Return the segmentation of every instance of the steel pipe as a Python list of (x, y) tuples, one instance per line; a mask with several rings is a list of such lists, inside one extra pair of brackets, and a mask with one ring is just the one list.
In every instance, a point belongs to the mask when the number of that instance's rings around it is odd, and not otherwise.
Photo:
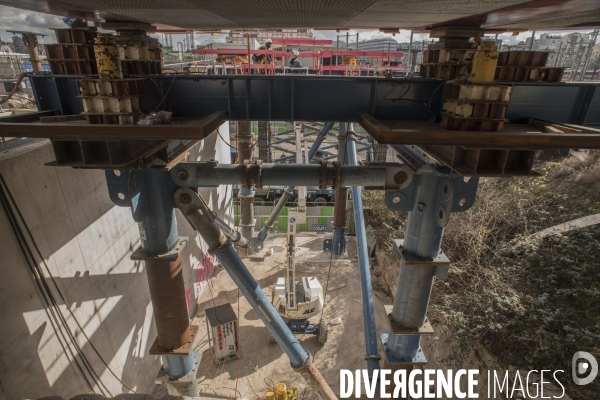
[(292, 186), (290, 187), (286, 187), (282, 195), (268, 219), (259, 233), (256, 238), (256, 241), (262, 243), (266, 237), (270, 229), (278, 217), (279, 214), (292, 195), (293, 195), (294, 187)]
[(238, 246), (243, 247), (247, 247), (249, 244), (248, 240), (242, 236), (239, 232), (236, 231), (232, 228), (226, 223), (217, 216), (215, 212), (213, 212), (215, 218), (215, 222), (219, 227), (225, 236), (234, 243), (238, 243)]
[(308, 152), (308, 162), (310, 162), (313, 158), (326, 136), (333, 126), (335, 122), (326, 122), (323, 126), (317, 137)]
[[(182, 162), (171, 170), (172, 179), (180, 187), (216, 187), (221, 185), (268, 186), (315, 186), (336, 188), (342, 186), (361, 186), (371, 189), (386, 189), (387, 169), (394, 167), (373, 165), (365, 166), (340, 166), (313, 164), (273, 164), (251, 165), (225, 164), (217, 165), (213, 163), (193, 162)], [(394, 185), (393, 181), (387, 181), (387, 186), (393, 189)], [(340, 181), (336, 180), (339, 175)]]
[[(248, 256), (254, 252), (253, 240), (254, 234), (254, 189), (252, 185), (244, 185), (241, 191), (240, 198), (240, 219), (241, 234), (248, 242), (248, 246), (244, 247), (242, 251)], [(244, 168), (246, 163), (251, 163), (253, 150), (251, 126), (251, 122), (247, 121), (237, 121), (238, 148), (239, 150), (238, 163)]]
[[(380, 369), (375, 319), (374, 308), (370, 274), (370, 269), (367, 245), (365, 224), (363, 211), (361, 187), (354, 184), (352, 187), (352, 196), (355, 224), (359, 266), (361, 285), (361, 292), (363, 308), (363, 318), (366, 354), (367, 366), (370, 376), (373, 376), (375, 370)], [(356, 141), (354, 132), (350, 131), (346, 134), (347, 149), (346, 147), (346, 156), (349, 166), (356, 166), (358, 162), (356, 148)]]

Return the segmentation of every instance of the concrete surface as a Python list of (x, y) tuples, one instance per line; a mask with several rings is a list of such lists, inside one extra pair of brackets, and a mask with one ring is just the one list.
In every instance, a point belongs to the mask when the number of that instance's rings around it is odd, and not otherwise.
[[(160, 366), (160, 359), (147, 353), (156, 336), (146, 278), (143, 264), (129, 259), (131, 253), (139, 244), (139, 233), (129, 209), (114, 206), (109, 199), (103, 171), (44, 166), (53, 159), (52, 149), (48, 143), (27, 152), (17, 151), (0, 154), (0, 170), (26, 221), (44, 258), (68, 304), (61, 304), (61, 309), (93, 367), (113, 395), (128, 391), (112, 375), (93, 352), (90, 345), (76, 327), (65, 307), (70, 308), (95, 347), (117, 376), (136, 391), (149, 393), (154, 390), (154, 378)], [(0, 211), (0, 310), (0, 381), (8, 399), (13, 400), (55, 395), (68, 398), (77, 394), (90, 392), (81, 373), (66, 357), (55, 334), (5, 213)], [(202, 282), (194, 288), (198, 278), (197, 268), (204, 259), (205, 245), (182, 216), (178, 215), (179, 234), (191, 238), (182, 256), (190, 314), (195, 315), (197, 298), (202, 289)], [(190, 152), (189, 159), (214, 159), (229, 163), (229, 148), (213, 133), (202, 143)], [(201, 190), (203, 196), (222, 218), (231, 222), (231, 187)], [(220, 128), (224, 138), (228, 138), (228, 123)]]
[(548, 228), (547, 228), (532, 235), (533, 236), (543, 237), (551, 235), (555, 235), (567, 232), (589, 226), (593, 225), (600, 224), (600, 214), (595, 214), (576, 219)]

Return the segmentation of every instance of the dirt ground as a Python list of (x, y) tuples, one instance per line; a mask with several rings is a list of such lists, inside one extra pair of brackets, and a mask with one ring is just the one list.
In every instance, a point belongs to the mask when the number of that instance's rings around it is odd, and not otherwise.
[[(210, 285), (203, 293), (194, 323), (200, 326), (199, 341), (195, 350), (203, 355), (197, 376), (200, 393), (205, 396), (234, 397), (239, 367), (239, 378), (237, 382), (238, 398), (256, 399), (265, 397), (266, 388), (274, 383), (283, 382), (299, 389), (299, 398), (317, 399), (309, 387), (305, 392), (306, 384), (302, 377), (290, 367), (289, 360), (278, 344), (269, 343), (267, 330), (241, 293), (238, 312), (238, 289), (224, 269), (217, 267), (210, 281)], [(297, 337), (303, 347), (313, 355), (316, 366), (334, 391), (339, 394), (339, 369), (366, 369), (362, 313), (362, 306), (355, 237), (347, 237), (348, 257), (336, 258), (322, 251), (323, 240), (331, 237), (331, 233), (322, 234), (312, 233), (299, 233), (297, 238), (298, 248), (296, 254), (296, 276), (316, 276), (324, 288), (325, 287), (331, 259), (329, 289), (345, 286), (328, 292), (323, 317), (331, 319), (341, 315), (342, 323), (338, 325), (331, 325), (327, 343), (321, 347), (314, 335), (302, 335)], [(206, 324), (203, 309), (230, 302), (240, 320), (240, 341), (241, 357), (240, 361), (233, 360), (216, 366), (206, 340)], [(261, 255), (272, 248), (274, 253), (263, 261), (251, 261), (246, 258), (244, 262), (265, 292), (270, 295), (269, 287), (285, 274), (285, 234), (273, 234), (268, 237)], [(388, 332), (384, 305), (393, 303), (391, 299), (381, 292), (375, 291), (374, 300), (378, 333)], [(310, 322), (319, 323), (319, 316), (314, 316)]]

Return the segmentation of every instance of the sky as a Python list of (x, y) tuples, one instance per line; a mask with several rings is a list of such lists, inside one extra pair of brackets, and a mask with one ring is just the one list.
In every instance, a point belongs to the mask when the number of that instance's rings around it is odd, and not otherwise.
[[(66, 26), (61, 17), (42, 13), (32, 12), (4, 6), (0, 6), (0, 38), (5, 41), (10, 41), (12, 34), (5, 31), (13, 29), (20, 31), (27, 30), (49, 35), (43, 38), (39, 38), (39, 43), (51, 43), (56, 41), (53, 32), (50, 28), (65, 28)], [(384, 34), (375, 30), (350, 30), (349, 33), (351, 38), (350, 42), (352, 43), (358, 31), (360, 41), (365, 40), (382, 37), (391, 37), (391, 34)], [(346, 31), (339, 32), (333, 31), (314, 31), (315, 38), (320, 39), (331, 39), (335, 42), (337, 35), (340, 34), (340, 41), (345, 42)], [(531, 32), (525, 32), (515, 36), (508, 34), (502, 34), (498, 37), (502, 39), (504, 44), (516, 44), (531, 36)], [(224, 34), (214, 36), (196, 33), (195, 38), (196, 44), (200, 44), (205, 41), (213, 39), (221, 41), (225, 38)], [(393, 37), (399, 42), (408, 42), (410, 37), (410, 31), (404, 30)], [(420, 34), (415, 34), (413, 40), (418, 41), (428, 39), (428, 35)], [(183, 41), (183, 35), (173, 35), (173, 42)], [(566, 34), (572, 31), (547, 31), (547, 33), (560, 34)], [(162, 41), (162, 35), (151, 35), (158, 38)], [(535, 36), (539, 37), (542, 32), (537, 32)]]

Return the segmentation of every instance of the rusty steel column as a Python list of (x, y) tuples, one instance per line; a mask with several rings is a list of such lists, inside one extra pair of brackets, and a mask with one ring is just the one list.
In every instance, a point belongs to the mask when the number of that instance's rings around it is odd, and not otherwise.
[[(240, 199), (240, 224), (242, 236), (248, 241), (249, 245), (245, 248), (240, 249), (241, 254), (249, 255), (254, 253), (254, 228), (255, 224), (254, 213), (254, 189), (252, 186), (246, 187), (242, 186), (239, 197)], [(237, 121), (237, 128), (238, 154), (238, 164), (251, 163), (253, 150), (251, 126), (251, 121)]]
[[(339, 256), (346, 254), (346, 247), (345, 230), (347, 227), (347, 220), (346, 211), (348, 204), (348, 197), (349, 187), (340, 187), (336, 192), (334, 202), (333, 238), (332, 239), (332, 251), (334, 255)], [(339, 122), (338, 139), (338, 152), (337, 163), (343, 166), (346, 162), (346, 134), (349, 123)]]
[(343, 187), (336, 190), (335, 194), (334, 205), (333, 234), (333, 246), (332, 250), (334, 255), (340, 256), (346, 252), (345, 230), (347, 227), (347, 218), (346, 213), (348, 201), (348, 197), (349, 187)]
[(180, 255), (188, 239), (178, 237), (177, 225), (173, 199), (173, 187), (169, 171), (141, 170), (130, 173), (128, 183), (133, 215), (140, 231), (141, 245), (132, 255), (131, 259), (144, 261), (157, 332), (157, 338), (150, 350), (150, 355), (161, 355), (163, 366), (156, 380), (166, 383), (169, 395), (198, 396), (198, 389), (195, 377), (198, 364), (193, 348), (194, 341), (198, 326), (190, 324)]
[(171, 350), (179, 348), (188, 343), (191, 337), (191, 332), (189, 319), (180, 256), (173, 260), (149, 259), (145, 261), (146, 271), (148, 281), (158, 337), (158, 342), (163, 349)]
[(42, 67), (42, 63), (39, 55), (38, 48), (38, 44), (37, 35), (32, 33), (23, 33), (22, 38), (28, 50), (30, 61), (32, 65), (33, 72), (41, 72), (43, 71)]

